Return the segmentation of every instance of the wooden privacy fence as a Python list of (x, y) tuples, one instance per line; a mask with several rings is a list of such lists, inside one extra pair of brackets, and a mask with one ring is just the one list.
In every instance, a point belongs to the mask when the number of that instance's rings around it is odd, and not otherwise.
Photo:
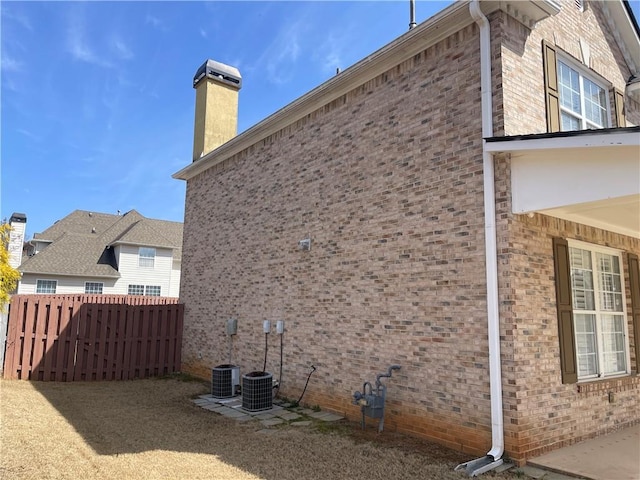
[(179, 371), (180, 366), (184, 305), (179, 303), (177, 298), (128, 296), (124, 295), (14, 295), (10, 301), (4, 373), (4, 378), (53, 381), (121, 380), (157, 376)]

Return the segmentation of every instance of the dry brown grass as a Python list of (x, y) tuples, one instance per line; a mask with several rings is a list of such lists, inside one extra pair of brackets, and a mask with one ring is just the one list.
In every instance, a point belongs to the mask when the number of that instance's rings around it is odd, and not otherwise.
[[(52, 383), (0, 380), (0, 479), (197, 479), (202, 478), (228, 480), (261, 479), (287, 480), (380, 479), (465, 479), (465, 475), (453, 471), (454, 466), (468, 457), (434, 445), (386, 432), (381, 435), (361, 431), (352, 424), (323, 428), (287, 426), (266, 431), (258, 421), (239, 423), (195, 406), (190, 398), (206, 392), (206, 385), (173, 378), (117, 382), (69, 383)], [(482, 478), (517, 478), (508, 474), (488, 475)]]

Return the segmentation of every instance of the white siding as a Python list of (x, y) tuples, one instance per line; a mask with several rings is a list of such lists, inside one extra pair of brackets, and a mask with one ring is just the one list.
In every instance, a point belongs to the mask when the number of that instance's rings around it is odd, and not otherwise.
[(181, 268), (181, 262), (174, 259), (171, 273), (170, 284), (169, 297), (179, 297), (180, 286)]
[(37, 279), (48, 280), (57, 280), (56, 294), (84, 293), (85, 287), (85, 282), (96, 282), (104, 284), (103, 289), (103, 294), (128, 294), (128, 285), (132, 284), (148, 286), (161, 286), (161, 296), (179, 297), (179, 293), (181, 265), (179, 261), (173, 262), (172, 249), (156, 249), (156, 255), (153, 268), (138, 267), (138, 246), (121, 245), (114, 248), (121, 277), (117, 279), (113, 278), (74, 277), (46, 275), (23, 274), (17, 290), (17, 294), (36, 294)]
[(118, 282), (117, 287), (120, 291), (114, 293), (128, 294), (128, 284), (145, 285), (156, 285), (161, 287), (161, 296), (173, 296), (171, 286), (172, 268), (173, 258), (171, 249), (156, 249), (156, 254), (153, 268), (138, 267), (139, 254), (138, 256), (139, 246), (121, 245), (116, 250), (117, 260), (121, 277)]
[(83, 277), (73, 277), (61, 276), (43, 275), (23, 274), (22, 278), (18, 287), (18, 294), (36, 294), (37, 280), (53, 280), (57, 281), (56, 294), (73, 294), (84, 293), (85, 289), (85, 282), (95, 282), (104, 284), (103, 289), (103, 294), (113, 294), (118, 293), (115, 288), (115, 279), (111, 279)]

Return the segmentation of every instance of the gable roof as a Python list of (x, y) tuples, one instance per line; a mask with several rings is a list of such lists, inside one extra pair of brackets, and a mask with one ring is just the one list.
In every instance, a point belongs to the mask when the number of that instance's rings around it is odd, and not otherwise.
[(119, 274), (112, 247), (123, 244), (173, 249), (173, 256), (177, 261), (181, 259), (183, 223), (146, 218), (134, 209), (122, 215), (116, 215), (77, 210), (58, 221), (41, 233), (34, 234), (32, 241), (50, 243), (37, 254), (27, 258), (18, 268), (22, 273), (119, 278)]
[[(254, 145), (280, 130), (296, 122), (321, 107), (335, 100), (358, 86), (363, 84), (474, 22), (469, 10), (470, 0), (461, 0), (455, 2), (432, 17), (412, 28), (388, 44), (320, 85), (217, 148), (191, 163), (172, 175), (176, 179), (188, 180)], [(608, 12), (608, 19), (613, 25), (617, 34), (616, 38), (631, 69), (636, 71), (639, 67), (632, 60), (640, 57), (640, 38), (635, 20), (630, 12), (626, 0), (605, 1)], [(517, 2), (517, 8), (513, 8), (512, 2), (496, 0), (482, 0), (479, 5), (485, 15), (500, 9), (516, 16), (522, 22), (526, 22), (530, 28), (538, 21), (559, 12), (562, 7), (556, 0), (523, 0)]]

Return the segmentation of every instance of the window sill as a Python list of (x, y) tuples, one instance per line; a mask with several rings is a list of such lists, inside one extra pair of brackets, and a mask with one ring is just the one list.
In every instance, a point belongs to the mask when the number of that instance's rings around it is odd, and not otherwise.
[(606, 392), (620, 392), (628, 390), (637, 389), (640, 385), (640, 375), (634, 374), (595, 380), (577, 384), (577, 392), (583, 394), (600, 394)]

